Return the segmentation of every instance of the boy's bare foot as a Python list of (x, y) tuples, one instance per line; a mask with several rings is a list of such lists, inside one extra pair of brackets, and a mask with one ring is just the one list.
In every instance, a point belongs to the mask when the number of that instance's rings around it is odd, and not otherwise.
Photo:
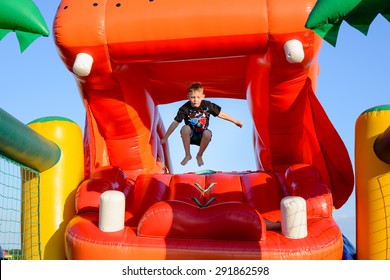
[(181, 161), (181, 165), (183, 165), (183, 166), (187, 164), (188, 161), (192, 159), (192, 156), (190, 155), (186, 155), (184, 159)]
[(203, 156), (198, 156), (196, 157), (197, 161), (199, 167), (203, 165), (204, 165), (204, 163), (202, 157)]

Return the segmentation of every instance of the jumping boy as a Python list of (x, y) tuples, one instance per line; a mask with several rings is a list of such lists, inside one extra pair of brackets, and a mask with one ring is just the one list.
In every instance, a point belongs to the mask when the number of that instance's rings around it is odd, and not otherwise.
[(210, 115), (229, 121), (241, 128), (243, 126), (243, 122), (235, 119), (222, 111), (220, 106), (204, 99), (205, 97), (203, 87), (200, 82), (193, 82), (188, 89), (188, 101), (180, 107), (174, 120), (169, 127), (165, 135), (161, 140), (161, 144), (165, 144), (168, 138), (177, 127), (182, 120), (184, 120), (185, 124), (180, 131), (185, 152), (185, 156), (181, 163), (182, 165), (186, 165), (188, 161), (192, 159), (190, 148), (191, 144), (199, 146), (199, 150), (196, 157), (198, 166), (202, 166), (204, 163), (202, 157), (204, 152), (212, 138), (212, 133), (208, 128)]

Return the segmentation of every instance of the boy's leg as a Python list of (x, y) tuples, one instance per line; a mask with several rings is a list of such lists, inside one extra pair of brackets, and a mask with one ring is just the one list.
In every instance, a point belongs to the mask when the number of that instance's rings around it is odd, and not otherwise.
[(202, 157), (204, 152), (209, 144), (211, 140), (212, 134), (210, 130), (204, 130), (202, 134), (202, 138), (200, 144), (199, 150), (196, 157), (198, 165), (198, 166), (202, 166), (204, 163)]
[(183, 160), (181, 162), (182, 165), (186, 165), (188, 161), (192, 159), (192, 158), (190, 150), (190, 139), (192, 131), (191, 130), (190, 126), (186, 125), (184, 125), (181, 130), (181, 135), (184, 148), (185, 152), (185, 156)]

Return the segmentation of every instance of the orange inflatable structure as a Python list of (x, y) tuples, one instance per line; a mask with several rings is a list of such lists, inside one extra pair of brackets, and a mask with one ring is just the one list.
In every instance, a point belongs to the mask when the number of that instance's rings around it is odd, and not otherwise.
[[(219, 1), (202, 0), (136, 1), (124, 0), (90, 1), (62, 0), (54, 22), (54, 37), (60, 54), (66, 66), (75, 76), (87, 113), (84, 142), (86, 179), (79, 187), (76, 197), (76, 214), (66, 229), (66, 253), (68, 259), (253, 259), (338, 259), (342, 258), (343, 242), (342, 233), (332, 217), (332, 209), (341, 207), (349, 198), (354, 186), (352, 166), (346, 149), (315, 95), (321, 39), (304, 25), (316, 0), (236, 0)], [(166, 170), (172, 170), (168, 146), (159, 142), (165, 131), (156, 105), (183, 100), (188, 86), (193, 81), (202, 81), (209, 97), (246, 99), (254, 124), (254, 152), (259, 170), (251, 172), (219, 172), (212, 174), (165, 174)], [(265, 220), (281, 222), (280, 200), (288, 196), (300, 196), (306, 200), (307, 236), (296, 239), (287, 237), (279, 230), (267, 229)], [(126, 201), (124, 230), (105, 232), (99, 229), (99, 196), (109, 189), (123, 192)]]

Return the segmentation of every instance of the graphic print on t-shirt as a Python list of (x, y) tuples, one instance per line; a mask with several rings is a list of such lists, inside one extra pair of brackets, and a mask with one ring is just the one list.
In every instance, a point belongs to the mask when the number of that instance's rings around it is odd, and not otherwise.
[(192, 127), (194, 131), (198, 132), (199, 131), (205, 131), (203, 130), (207, 129), (207, 120), (209, 117), (208, 108), (206, 109), (194, 110), (190, 110), (188, 115), (189, 121), (190, 126)]

